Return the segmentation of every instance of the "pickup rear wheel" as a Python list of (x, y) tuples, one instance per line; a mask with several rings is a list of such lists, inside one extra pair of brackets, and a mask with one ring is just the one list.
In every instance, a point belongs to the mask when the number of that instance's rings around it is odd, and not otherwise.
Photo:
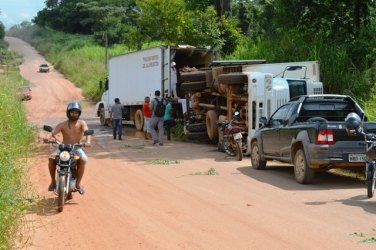
[(251, 147), (251, 159), (252, 167), (255, 169), (260, 170), (265, 169), (267, 162), (268, 161), (263, 160), (261, 156), (261, 154), (257, 141), (253, 141)]
[(294, 172), (296, 181), (301, 184), (307, 184), (311, 182), (312, 182), (315, 173), (314, 170), (309, 167), (306, 159), (305, 154), (303, 149), (299, 149), (296, 153), (294, 159)]

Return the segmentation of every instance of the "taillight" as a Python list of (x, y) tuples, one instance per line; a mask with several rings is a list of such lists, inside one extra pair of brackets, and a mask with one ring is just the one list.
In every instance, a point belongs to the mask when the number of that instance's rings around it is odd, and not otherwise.
[(323, 130), (320, 130), (317, 136), (316, 144), (330, 144), (328, 145), (334, 144), (334, 139), (333, 130), (327, 129)]

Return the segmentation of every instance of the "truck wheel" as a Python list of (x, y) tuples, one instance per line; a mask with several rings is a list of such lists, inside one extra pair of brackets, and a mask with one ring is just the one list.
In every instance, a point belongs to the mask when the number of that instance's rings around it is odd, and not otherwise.
[(248, 83), (248, 76), (242, 73), (229, 73), (227, 74), (222, 74), (218, 75), (218, 83), (221, 84), (227, 85), (238, 84), (243, 84)]
[(301, 184), (307, 184), (311, 182), (312, 182), (315, 173), (314, 170), (309, 167), (306, 159), (305, 154), (303, 149), (299, 149), (296, 153), (294, 159), (294, 172), (296, 181)]
[(206, 88), (206, 82), (204, 81), (201, 81), (197, 82), (184, 82), (181, 84), (181, 88), (185, 91), (196, 90), (202, 90)]
[(195, 124), (190, 124), (186, 125), (186, 130), (189, 132), (203, 132), (207, 133), (206, 124), (204, 123), (193, 123)]
[(217, 115), (215, 111), (214, 110), (210, 110), (207, 112), (206, 119), (206, 123), (207, 133), (210, 140), (214, 141), (218, 139), (218, 132)]
[(180, 78), (181, 82), (192, 82), (205, 81), (206, 79), (206, 72), (204, 71), (196, 71), (192, 72), (185, 72), (180, 74)]
[(254, 169), (261, 170), (265, 169), (267, 162), (268, 161), (262, 160), (261, 154), (257, 141), (253, 141), (251, 147), (251, 160), (252, 166)]
[(143, 115), (142, 110), (138, 109), (135, 114), (135, 121), (134, 119), (135, 126), (137, 130), (142, 131), (143, 129), (144, 119)]

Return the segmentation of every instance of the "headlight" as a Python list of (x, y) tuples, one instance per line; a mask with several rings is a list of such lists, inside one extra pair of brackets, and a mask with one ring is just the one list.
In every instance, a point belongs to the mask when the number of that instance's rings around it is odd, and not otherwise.
[(67, 151), (62, 151), (59, 156), (60, 160), (64, 161), (68, 161), (70, 158), (70, 153)]

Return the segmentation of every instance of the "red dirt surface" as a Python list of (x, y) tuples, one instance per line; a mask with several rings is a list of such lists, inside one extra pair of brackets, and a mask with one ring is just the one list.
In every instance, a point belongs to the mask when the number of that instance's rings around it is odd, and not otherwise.
[[(217, 151), (215, 146), (174, 141), (166, 142), (164, 146), (152, 146), (150, 141), (144, 140), (139, 132), (128, 126), (123, 141), (113, 140), (110, 129), (101, 127), (95, 114), (93, 104), (85, 101), (80, 90), (51, 67), (50, 73), (38, 73), (38, 65), (47, 61), (27, 44), (19, 39), (7, 37), (10, 47), (24, 56), (24, 61), (20, 68), (21, 75), (32, 83), (33, 99), (24, 103), (30, 123), (38, 128), (38, 153), (29, 160), (30, 178), (34, 192), (38, 198), (24, 217), (23, 237), (28, 240), (19, 248), (28, 249), (217, 249), (376, 249), (376, 243), (362, 243), (376, 235), (376, 199), (367, 199), (365, 185), (356, 180), (327, 173), (319, 174), (313, 185), (300, 185), (295, 182), (292, 168), (276, 162), (269, 163), (265, 171), (252, 170), (248, 156), (240, 163)], [(85, 149), (90, 159), (82, 184), (86, 187), (86, 195), (75, 194), (73, 199), (67, 203), (62, 213), (56, 212), (56, 196), (46, 190), (50, 181), (47, 166), (47, 156), (55, 148), (39, 142), (46, 134), (41, 129), (43, 124), (55, 125), (65, 117), (66, 103), (74, 98), (83, 102), (83, 117), (95, 131), (92, 147)], [(156, 160), (177, 161), (172, 164), (150, 164)], [(218, 175), (205, 175), (211, 167), (217, 171)]]

